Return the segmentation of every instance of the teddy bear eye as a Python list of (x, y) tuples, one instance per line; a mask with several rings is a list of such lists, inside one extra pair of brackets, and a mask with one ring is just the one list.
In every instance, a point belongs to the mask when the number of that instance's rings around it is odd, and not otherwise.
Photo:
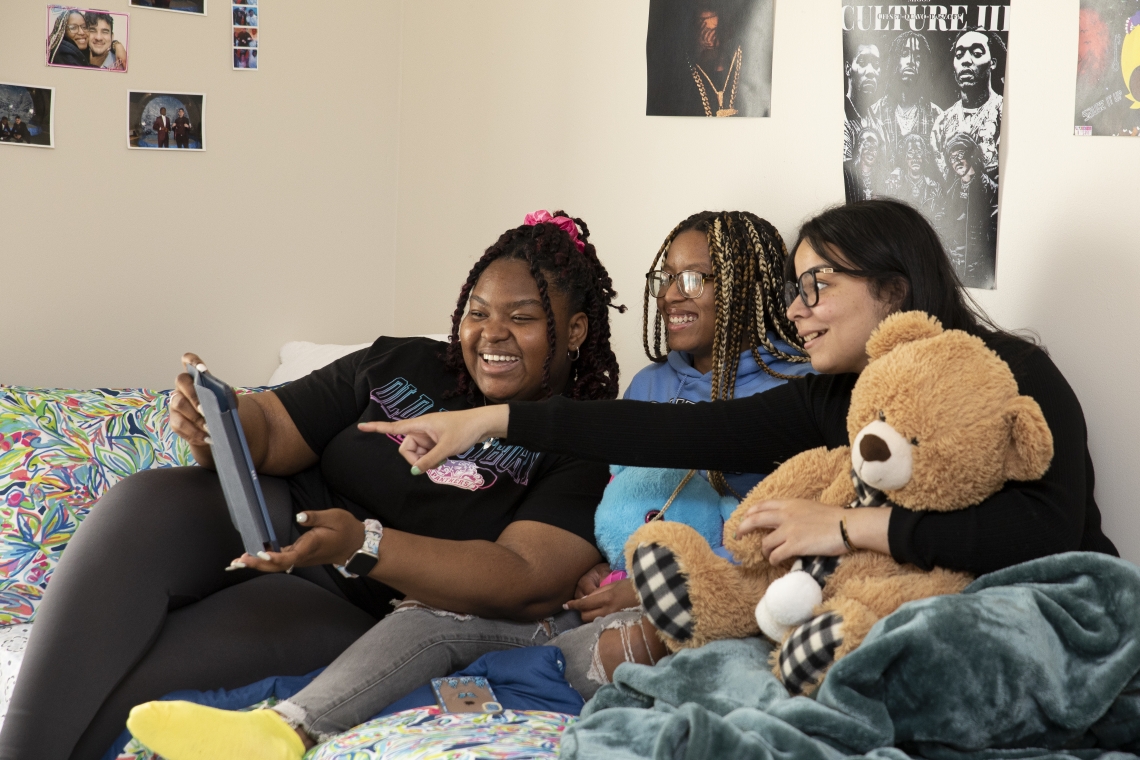
[(914, 446), (918, 446), (919, 444), (917, 437), (913, 437), (910, 439), (910, 443)]
[(878, 419), (885, 422), (886, 417), (884, 411), (880, 410), (878, 413)]

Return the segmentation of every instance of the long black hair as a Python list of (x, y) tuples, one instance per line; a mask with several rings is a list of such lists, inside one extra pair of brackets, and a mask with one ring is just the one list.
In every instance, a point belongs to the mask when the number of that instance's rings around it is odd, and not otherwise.
[[(1000, 328), (984, 313), (959, 280), (937, 233), (926, 217), (908, 204), (890, 199), (874, 199), (829, 208), (802, 225), (794, 252), (804, 241), (823, 259), (837, 268), (860, 270), (869, 282), (872, 296), (878, 300), (890, 303), (899, 311), (921, 310), (937, 318), (945, 329), (958, 329), (989, 340), (1002, 337), (1033, 343), (1029, 336), (1015, 335)], [(785, 263), (785, 278), (792, 282), (796, 278), (794, 254)]]
[(598, 258), (595, 247), (589, 241), (589, 230), (583, 219), (571, 217), (564, 211), (555, 211), (552, 216), (572, 218), (578, 229), (578, 239), (584, 243), (581, 252), (566, 231), (552, 223), (526, 224), (504, 232), (473, 266), (461, 290), (453, 316), (450, 338), (444, 357), (445, 368), (457, 376), (457, 384), (450, 396), (462, 395), (474, 402), (476, 386), (466, 368), (459, 337), (459, 327), (465, 313), (472, 288), (489, 265), (498, 259), (519, 260), (527, 264), (538, 288), (547, 320), (548, 352), (543, 366), (542, 388), (547, 397), (551, 394), (549, 372), (556, 345), (555, 320), (548, 289), (555, 288), (567, 297), (571, 313), (584, 312), (588, 319), (588, 334), (573, 364), (565, 395), (576, 400), (612, 399), (617, 397), (619, 374), (617, 360), (610, 343), (609, 307), (623, 313), (627, 307), (614, 304), (617, 294), (607, 271)]

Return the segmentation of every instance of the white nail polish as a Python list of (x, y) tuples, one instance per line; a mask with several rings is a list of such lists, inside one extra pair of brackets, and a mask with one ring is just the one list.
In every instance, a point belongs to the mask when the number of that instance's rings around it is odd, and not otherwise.
[(204, 437), (204, 442), (208, 445), (212, 445), (212, 439), (208, 436)]
[(308, 519), (307, 513), (301, 512), (296, 515), (296, 522), (301, 523), (306, 523)]
[(204, 363), (200, 363), (196, 365), (196, 369), (200, 372), (207, 372), (208, 370), (206, 366)]
[(270, 555), (264, 551), (259, 551), (257, 554), (258, 558), (266, 561), (270, 561), (271, 559)]
[(204, 416), (204, 412), (200, 404), (195, 406), (198, 412)]
[(235, 560), (226, 568), (226, 571), (231, 571), (239, 569), (243, 569), (247, 567), (247, 565), (241, 561)]

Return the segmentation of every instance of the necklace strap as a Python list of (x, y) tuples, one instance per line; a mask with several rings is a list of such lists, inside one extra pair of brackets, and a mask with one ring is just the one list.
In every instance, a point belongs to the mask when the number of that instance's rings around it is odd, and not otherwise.
[(663, 519), (664, 514), (669, 508), (680, 493), (693, 477), (697, 473), (696, 469), (690, 469), (676, 487), (659, 513), (652, 518), (651, 522), (657, 520)]

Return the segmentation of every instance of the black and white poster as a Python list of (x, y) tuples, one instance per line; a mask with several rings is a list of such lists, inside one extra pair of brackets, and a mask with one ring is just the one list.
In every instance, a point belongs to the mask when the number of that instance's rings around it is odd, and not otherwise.
[(1078, 136), (1140, 136), (1140, 0), (1080, 0), (1078, 67), (1076, 87), (1074, 133)]
[(770, 111), (774, 0), (650, 0), (650, 7), (646, 47), (647, 71), (646, 115), (663, 116), (730, 117), (767, 117)]
[(878, 197), (898, 198), (921, 210), (934, 224), (964, 285), (976, 288), (994, 289), (998, 216), (998, 166), (1010, 11), (1009, 2), (903, 5), (862, 5), (842, 0), (845, 92), (844, 169), (846, 200), (851, 202)]

